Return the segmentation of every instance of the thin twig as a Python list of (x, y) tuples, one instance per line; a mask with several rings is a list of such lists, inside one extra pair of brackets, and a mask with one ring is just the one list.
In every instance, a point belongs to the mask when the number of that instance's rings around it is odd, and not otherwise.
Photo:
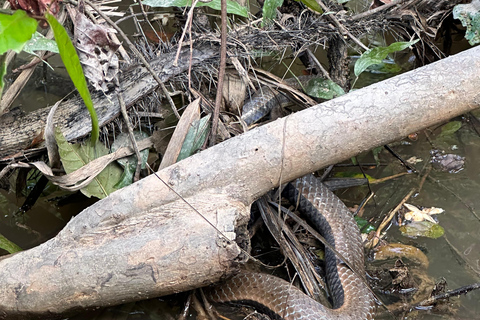
[(389, 8), (398, 4), (400, 4), (403, 2), (405, 2), (405, 0), (395, 0), (388, 4), (383, 5), (374, 9), (358, 14), (349, 18), (349, 20), (353, 21), (357, 20), (362, 19), (369, 16), (385, 10)]
[(137, 158), (137, 164), (134, 177), (134, 182), (138, 181), (140, 177), (140, 173), (142, 161), (142, 159), (136, 140), (134, 136), (133, 129), (128, 116), (125, 103), (123, 97), (123, 91), (120, 83), (119, 85), (118, 83), (119, 89), (117, 92), (117, 96), (120, 106), (122, 115), (127, 126), (127, 128), (131, 142)]
[[(328, 14), (327, 17), (332, 20), (333, 23), (338, 27), (341, 34), (346, 35), (353, 41), (358, 45), (365, 50), (368, 50), (368, 47), (367, 47), (346, 29), (333, 14)], [(328, 7), (320, 0), (316, 0), (316, 1), (324, 11), (324, 12), (328, 12), (330, 11)]]
[(311, 50), (308, 48), (307, 47), (306, 51), (310, 59), (314, 62), (317, 67), (321, 72), (324, 78), (331, 80), (331, 79), (328, 72), (327, 71), (318, 60)]
[(217, 91), (216, 96), (214, 113), (212, 123), (211, 137), (210, 142), (210, 146), (215, 145), (216, 140), (219, 117), (220, 109), (222, 101), (223, 93), (223, 85), (225, 74), (226, 62), (226, 58), (227, 26), (227, 9), (226, 0), (221, 0), (221, 44), (220, 59), (219, 72), (217, 86)]
[(120, 28), (106, 15), (95, 5), (89, 0), (84, 0), (84, 2), (93, 8), (102, 18), (120, 34), (129, 47), (137, 56), (145, 67), (151, 74), (152, 76), (157, 82), (160, 86), (164, 94), (167, 98), (174, 113), (177, 118), (180, 119), (180, 116), (170, 95), (167, 89), (164, 84), (142, 54), (138, 50), (133, 44), (128, 37), (121, 28)]
[[(187, 18), (184, 29), (179, 40), (178, 45), (177, 53), (175, 57), (173, 65), (177, 67), (178, 60), (183, 44), (183, 43), (187, 30), (191, 32), (191, 28), (193, 19), (193, 15), (195, 7), (199, 0), (194, 0), (187, 15)], [(192, 41), (189, 42), (192, 43)]]
[(384, 228), (388, 225), (394, 216), (400, 209), (403, 205), (405, 203), (406, 203), (415, 192), (417, 188), (413, 188), (402, 200), (389, 214), (389, 215), (385, 217), (380, 225), (377, 229), (375, 236), (372, 240), (371, 245), (372, 248), (376, 246), (378, 243), (380, 238), (380, 234)]
[(454, 290), (449, 291), (445, 293), (439, 294), (429, 298), (415, 305), (414, 308), (419, 307), (423, 307), (428, 306), (433, 304), (439, 300), (442, 300), (447, 299), (454, 296), (458, 296), (462, 294), (465, 294), (471, 291), (480, 289), (480, 282), (478, 282), (473, 284), (461, 287)]

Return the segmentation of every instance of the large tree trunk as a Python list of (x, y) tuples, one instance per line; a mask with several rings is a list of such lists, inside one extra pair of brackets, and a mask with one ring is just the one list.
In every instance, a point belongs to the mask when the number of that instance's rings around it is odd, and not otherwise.
[[(241, 240), (248, 215), (249, 205), (259, 196), (280, 184), (372, 148), (403, 137), (410, 133), (440, 122), (478, 107), (480, 80), (480, 46), (441, 61), (354, 92), (276, 121), (229, 140), (173, 165), (109, 196), (80, 213), (54, 238), (39, 246), (0, 261), (0, 307), (3, 317), (56, 314), (84, 307), (103, 306), (168, 294), (205, 285), (234, 270), (232, 266), (245, 259), (235, 242), (228, 242), (220, 233), (231, 239)], [(178, 193), (199, 211), (194, 210), (175, 194)]]

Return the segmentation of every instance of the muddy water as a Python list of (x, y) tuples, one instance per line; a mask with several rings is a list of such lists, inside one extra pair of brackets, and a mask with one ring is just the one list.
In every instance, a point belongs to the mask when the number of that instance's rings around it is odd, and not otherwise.
[[(463, 128), (453, 135), (445, 139), (437, 138), (438, 130), (431, 134), (431, 141), (436, 148), (441, 148), (447, 152), (465, 156), (465, 166), (463, 170), (457, 173), (440, 172), (433, 170), (429, 175), (431, 179), (427, 179), (420, 193), (411, 199), (408, 203), (426, 207), (437, 207), (442, 208), (446, 211), (438, 216), (439, 223), (445, 230), (445, 235), (437, 239), (432, 239), (420, 237), (414, 239), (403, 236), (398, 230), (398, 226), (392, 225), (387, 233), (386, 239), (390, 242), (399, 242), (412, 245), (425, 252), (430, 262), (428, 273), (432, 279), (437, 281), (443, 278), (447, 281), (448, 289), (453, 289), (480, 281), (480, 167), (477, 162), (480, 157), (480, 139), (468, 125), (464, 124)], [(366, 216), (383, 218), (384, 214), (393, 207), (413, 188), (417, 187), (420, 179), (415, 174), (373, 187), (377, 195), (375, 204), (369, 205)], [(432, 311), (413, 312), (406, 319), (480, 319), (480, 290), (452, 300), (452, 305), (456, 314), (437, 314)], [(421, 136), (418, 141), (409, 146), (402, 146), (393, 148), (405, 159), (415, 156), (423, 160), (415, 166), (420, 169), (429, 161), (432, 144), (426, 140), (425, 136)], [(375, 172), (366, 172), (375, 176), (387, 176), (399, 172), (390, 165)], [(388, 154), (382, 153), (382, 159), (389, 159)]]

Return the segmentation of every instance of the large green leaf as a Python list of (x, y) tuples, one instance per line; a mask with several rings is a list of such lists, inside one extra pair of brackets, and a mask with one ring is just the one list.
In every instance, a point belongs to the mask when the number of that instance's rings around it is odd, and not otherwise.
[[(109, 151), (102, 143), (97, 140), (96, 144), (92, 146), (91, 144), (72, 144), (67, 141), (59, 129), (57, 129), (55, 135), (62, 163), (66, 173), (70, 173), (80, 168), (95, 159), (109, 153)], [(107, 196), (111, 193), (116, 190), (115, 186), (119, 181), (122, 174), (122, 169), (115, 163), (111, 163), (95, 177), (89, 185), (81, 190), (82, 193), (88, 197), (94, 196), (101, 199)]]
[(90, 114), (92, 125), (91, 140), (91, 144), (94, 145), (97, 143), (99, 135), (99, 128), (97, 115), (92, 102), (90, 94), (80, 61), (76, 51), (65, 29), (56, 19), (53, 15), (46, 13), (46, 17), (53, 31), (59, 49), (60, 55), (69, 75), (83, 100)]
[(270, 20), (271, 20), (276, 17), (276, 9), (282, 5), (283, 4), (283, 0), (265, 0), (263, 8), (263, 18), (262, 25), (265, 25)]
[(17, 245), (6, 238), (2, 235), (0, 233), (0, 248), (10, 253), (14, 253), (17, 252), (22, 251), (22, 248), (21, 248)]
[(23, 51), (24, 51), (31, 54), (35, 54), (34, 51), (48, 51), (56, 53), (60, 53), (56, 42), (53, 40), (47, 38), (40, 33), (39, 32), (35, 32), (33, 36), (25, 45), (23, 49)]
[(323, 99), (329, 100), (345, 94), (344, 90), (337, 84), (331, 80), (319, 78), (315, 78), (310, 80), (305, 88), (305, 92), (310, 96)]
[(413, 41), (407, 42), (399, 42), (393, 43), (387, 47), (378, 47), (370, 49), (363, 53), (356, 63), (355, 62), (354, 72), (357, 77), (371, 65), (378, 64), (382, 62), (382, 60), (386, 58), (388, 54), (399, 51), (403, 50), (416, 43), (420, 40), (418, 39)]
[[(145, 0), (141, 3), (152, 7), (181, 7), (192, 6), (192, 0)], [(248, 17), (248, 13), (247, 9), (236, 2), (231, 0), (227, 0), (227, 13), (239, 15), (244, 17)], [(198, 2), (196, 7), (206, 6), (211, 8), (215, 10), (221, 10), (221, 0), (213, 0), (209, 2)]]
[(4, 14), (0, 14), (0, 54), (2, 54), (9, 50), (12, 50), (18, 53), (22, 50), (26, 42), (31, 38), (37, 27), (37, 22), (35, 19), (28, 17), (25, 11), (21, 10), (17, 10), (13, 15)]

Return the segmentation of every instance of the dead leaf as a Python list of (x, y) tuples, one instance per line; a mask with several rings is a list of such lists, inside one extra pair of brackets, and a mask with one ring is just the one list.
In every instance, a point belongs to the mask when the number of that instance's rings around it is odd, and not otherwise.
[(160, 170), (173, 164), (176, 162), (184, 141), (190, 127), (193, 121), (200, 119), (200, 111), (199, 107), (200, 101), (200, 97), (187, 106), (180, 119), (171, 138), (161, 163), (159, 169)]
[(119, 71), (119, 61), (116, 52), (119, 47), (109, 36), (109, 32), (116, 32), (112, 29), (109, 29), (101, 25), (95, 24), (79, 11), (75, 8), (70, 7), (68, 10), (74, 22), (75, 45), (78, 51), (80, 61), (83, 67), (84, 73), (96, 90), (108, 91), (112, 83)]
[(432, 218), (431, 215), (435, 214), (439, 214), (443, 212), (444, 212), (444, 210), (440, 208), (431, 207), (429, 208), (425, 208), (421, 210), (417, 207), (416, 206), (405, 203), (404, 205), (409, 211), (405, 214), (405, 218), (406, 220), (415, 221), (422, 221), (426, 220), (431, 222), (437, 225), (437, 221)]

